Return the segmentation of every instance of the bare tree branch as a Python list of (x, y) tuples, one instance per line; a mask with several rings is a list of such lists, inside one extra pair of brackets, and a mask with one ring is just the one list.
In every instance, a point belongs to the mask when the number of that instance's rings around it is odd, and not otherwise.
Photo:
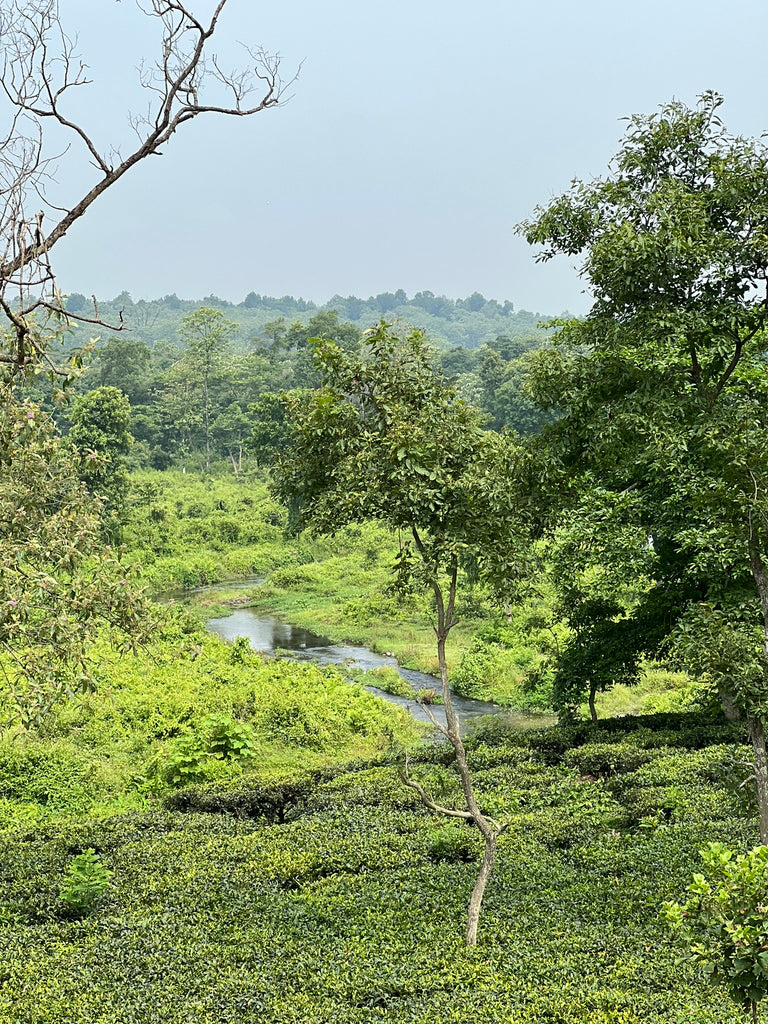
[(465, 820), (473, 820), (473, 815), (470, 811), (443, 807), (439, 805), (430, 797), (419, 783), (410, 776), (409, 771), (409, 759), (406, 753), (404, 767), (398, 773), (403, 784), (415, 791), (424, 805), (429, 809), (440, 814)]
[[(50, 263), (50, 251), (105, 191), (145, 158), (158, 154), (182, 125), (202, 114), (247, 117), (280, 105), (300, 69), (286, 82), (280, 76), (280, 57), (261, 48), (247, 48), (249, 67), (228, 71), (208, 49), (228, 0), (220, 0), (206, 21), (195, 15), (190, 0), (136, 0), (140, 12), (159, 23), (158, 57), (140, 67), (139, 84), (151, 96), (144, 114), (129, 116), (129, 125), (137, 138), (126, 156), (116, 148), (102, 149), (91, 129), (69, 113), (72, 92), (91, 84), (86, 64), (76, 51), (77, 41), (66, 34), (60, 19), (58, 0), (0, 0), (0, 98), (8, 109), (7, 128), (0, 138), (0, 307), (9, 320), (10, 334), (0, 361), (19, 371), (39, 362), (40, 353), (30, 341), (29, 319), (34, 312), (56, 319), (58, 329), (66, 330), (78, 323), (101, 323), (96, 306), (94, 318), (66, 312)], [(76, 202), (62, 206), (51, 197), (57, 165), (72, 145), (84, 152), (99, 176)], [(62, 149), (61, 136), (71, 141)], [(103, 325), (120, 331), (120, 325)]]

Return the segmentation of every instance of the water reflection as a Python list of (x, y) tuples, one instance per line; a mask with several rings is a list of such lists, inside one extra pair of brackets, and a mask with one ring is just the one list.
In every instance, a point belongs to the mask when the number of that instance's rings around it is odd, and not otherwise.
[[(277, 650), (290, 651), (295, 658), (330, 664), (345, 665), (366, 670), (387, 666), (394, 668), (416, 689), (439, 688), (439, 680), (432, 676), (413, 670), (400, 668), (395, 658), (377, 654), (366, 648), (354, 645), (334, 644), (327, 638), (269, 616), (259, 615), (247, 608), (234, 610), (229, 616), (207, 620), (206, 627), (225, 640), (232, 641), (239, 637), (246, 637), (254, 649), (271, 655)], [(519, 728), (539, 727), (550, 724), (554, 720), (548, 716), (529, 715), (504, 708), (492, 703), (465, 698), (454, 694), (451, 701), (462, 722), (486, 715), (505, 715), (512, 726)], [(417, 720), (428, 722), (428, 717), (416, 701), (387, 693), (373, 686), (367, 686), (368, 691), (408, 710)], [(444, 710), (439, 704), (430, 708), (438, 721), (445, 725)]]

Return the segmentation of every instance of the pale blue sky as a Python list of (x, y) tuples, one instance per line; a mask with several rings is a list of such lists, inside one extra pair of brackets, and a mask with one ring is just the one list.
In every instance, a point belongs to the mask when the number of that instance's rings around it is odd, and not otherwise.
[[(489, 0), (366, 0), (285, 0), (267, 5), (253, 0), (228, 0), (215, 51), (243, 62), (238, 40), (280, 51), (286, 75), (305, 60), (290, 104), (249, 120), (201, 118), (180, 131), (163, 156), (138, 168), (98, 202), (55, 252), (61, 287), (109, 298), (126, 288), (136, 300), (174, 292), (186, 298), (214, 293), (237, 303), (250, 291), (325, 301), (335, 293), (365, 296), (396, 288), (462, 297), (475, 291), (538, 312), (585, 311), (589, 300), (568, 261), (536, 266), (528, 246), (513, 233), (514, 225), (577, 178), (602, 174), (617, 149), (626, 114), (650, 111), (673, 96), (693, 104), (699, 92), (714, 88), (727, 98), (722, 114), (731, 131), (757, 136), (767, 128), (765, 34), (768, 11), (758, 0), (696, 0), (650, 0), (630, 6), (604, 0), (545, 0), (526, 4)], [(78, 41), (96, 83), (76, 101), (100, 140), (128, 144), (127, 112), (144, 106), (134, 67), (142, 53), (151, 56), (152, 39), (130, 0), (61, 0), (62, 19)], [(59, 178), (65, 196), (80, 196), (96, 173), (70, 153), (60, 163)]]

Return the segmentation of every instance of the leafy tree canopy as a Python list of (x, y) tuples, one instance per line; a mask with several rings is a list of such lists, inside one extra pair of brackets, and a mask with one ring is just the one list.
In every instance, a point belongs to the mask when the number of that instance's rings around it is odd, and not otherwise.
[[(762, 142), (729, 135), (719, 118), (720, 96), (707, 92), (694, 110), (674, 101), (654, 115), (630, 118), (624, 143), (607, 178), (575, 185), (521, 228), (545, 260), (558, 253), (578, 255), (596, 301), (586, 319), (563, 324), (555, 346), (538, 356), (532, 390), (542, 405), (558, 411), (561, 418), (547, 430), (541, 472), (551, 493), (584, 510), (583, 529), (588, 537), (596, 508), (610, 509), (625, 495), (635, 523), (641, 525), (658, 555), (653, 574), (668, 594), (689, 592), (682, 608), (667, 607), (668, 630), (683, 610), (688, 618), (680, 628), (696, 630), (699, 670), (709, 668), (723, 695), (747, 714), (756, 756), (763, 837), (768, 840), (768, 773), (761, 719), (768, 710), (768, 437), (766, 355), (768, 351), (768, 150)], [(719, 658), (721, 628), (726, 622), (742, 636), (738, 658), (726, 673)]]

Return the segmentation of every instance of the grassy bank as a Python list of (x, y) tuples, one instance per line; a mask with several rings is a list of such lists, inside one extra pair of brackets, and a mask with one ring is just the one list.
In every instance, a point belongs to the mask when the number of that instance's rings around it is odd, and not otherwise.
[(374, 698), (334, 668), (265, 659), (241, 645), (228, 646), (181, 616), (159, 628), (155, 643), (138, 654), (119, 656), (105, 643), (92, 652), (99, 671), (96, 691), (66, 701), (44, 720), (37, 736), (25, 736), (14, 726), (11, 706), (6, 704), (6, 729), (0, 744), (0, 823), (38, 823), (84, 815), (97, 818), (130, 809), (144, 810), (155, 805), (165, 792), (194, 781), (235, 779), (246, 770), (265, 777), (329, 765), (382, 751), (397, 737), (414, 740), (418, 733), (409, 715)]
[[(203, 480), (192, 474), (144, 471), (133, 476), (134, 499), (125, 535), (130, 556), (143, 564), (145, 581), (155, 592), (176, 591), (201, 618), (224, 614), (226, 608), (246, 604), (338, 642), (360, 643), (378, 653), (394, 653), (401, 665), (435, 675), (437, 667), (430, 598), (423, 594), (402, 595), (394, 592), (392, 568), (397, 550), (397, 537), (375, 524), (345, 528), (332, 537), (285, 537), (285, 511), (271, 498), (263, 481), (226, 477)], [(543, 582), (540, 591), (502, 617), (480, 586), (463, 586), (457, 608), (459, 624), (452, 630), (447, 650), (453, 688), (463, 695), (533, 712), (551, 709), (551, 657), (565, 641), (566, 630), (553, 613), (553, 595)], [(648, 665), (638, 687), (618, 687), (597, 699), (600, 716), (681, 710), (694, 706), (697, 696), (687, 677)], [(205, 594), (193, 594), (192, 589), (251, 574), (264, 580), (250, 590), (228, 590), (225, 585)]]

